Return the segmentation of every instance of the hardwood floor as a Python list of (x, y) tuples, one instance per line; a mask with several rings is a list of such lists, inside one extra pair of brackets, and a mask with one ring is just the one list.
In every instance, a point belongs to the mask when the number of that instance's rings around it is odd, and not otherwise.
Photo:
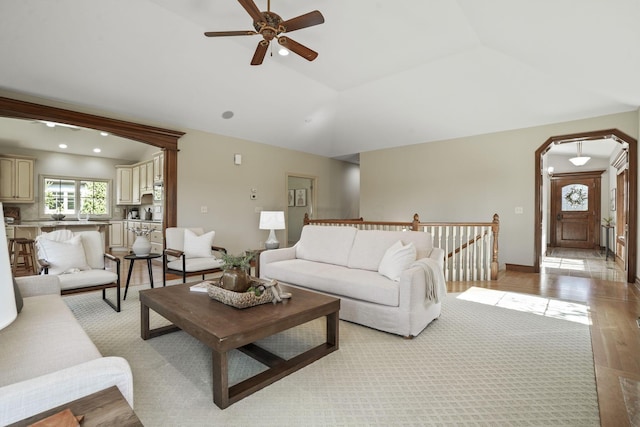
[[(448, 282), (448, 292), (462, 292), (473, 287), (529, 294), (550, 298), (587, 304), (591, 322), (591, 332), (597, 388), (600, 409), (601, 425), (605, 427), (630, 426), (619, 378), (625, 378), (640, 382), (640, 330), (635, 321), (640, 315), (640, 288), (636, 285), (618, 281), (611, 281), (588, 277), (580, 277), (549, 273), (536, 274), (502, 271), (496, 281)], [(146, 263), (135, 262), (130, 285), (149, 283)], [(154, 284), (162, 287), (162, 271), (161, 264), (153, 263)], [(124, 259), (121, 264), (122, 272), (122, 286), (125, 286), (129, 263)]]

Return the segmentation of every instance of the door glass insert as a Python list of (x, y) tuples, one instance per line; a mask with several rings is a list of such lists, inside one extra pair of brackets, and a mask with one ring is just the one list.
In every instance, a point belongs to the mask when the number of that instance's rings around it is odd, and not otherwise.
[(562, 187), (562, 211), (588, 211), (588, 195), (589, 188), (587, 185), (579, 184), (571, 184)]

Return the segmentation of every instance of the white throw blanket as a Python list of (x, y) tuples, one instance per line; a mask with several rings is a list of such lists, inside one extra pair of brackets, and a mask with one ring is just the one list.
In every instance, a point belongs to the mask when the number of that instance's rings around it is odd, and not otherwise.
[(429, 258), (422, 258), (412, 263), (408, 268), (419, 267), (423, 269), (425, 275), (426, 289), (426, 299), (438, 303), (445, 297), (447, 292), (446, 287), (446, 282), (444, 277), (444, 273), (436, 260)]

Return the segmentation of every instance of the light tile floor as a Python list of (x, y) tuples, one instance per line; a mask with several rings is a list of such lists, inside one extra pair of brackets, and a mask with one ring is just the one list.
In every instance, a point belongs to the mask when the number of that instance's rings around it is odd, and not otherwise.
[(549, 248), (547, 255), (543, 259), (541, 267), (541, 273), (580, 277), (585, 277), (611, 281), (626, 282), (626, 274), (623, 269), (619, 267), (610, 255), (608, 260), (605, 259), (605, 253), (598, 250), (590, 249), (554, 248)]

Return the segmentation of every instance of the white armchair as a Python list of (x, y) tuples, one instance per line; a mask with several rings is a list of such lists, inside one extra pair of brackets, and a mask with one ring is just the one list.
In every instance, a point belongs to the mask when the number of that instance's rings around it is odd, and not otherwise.
[(226, 248), (212, 245), (215, 235), (215, 231), (204, 232), (202, 228), (168, 227), (165, 231), (165, 238), (166, 248), (163, 254), (163, 286), (166, 286), (167, 274), (173, 274), (181, 276), (184, 284), (187, 276), (202, 275), (203, 281), (206, 274), (221, 272), (222, 260), (215, 254), (226, 253)]
[[(44, 233), (36, 238), (36, 248), (38, 256), (38, 262), (43, 269), (43, 274), (54, 274), (58, 276), (62, 295), (101, 290), (103, 300), (117, 312), (121, 310), (120, 285), (120, 259), (110, 254), (105, 253), (102, 235), (97, 231), (85, 231), (73, 233), (69, 230), (59, 230), (49, 233)], [(105, 297), (107, 288), (116, 288), (116, 304)], [(107, 264), (105, 260), (111, 261), (114, 271), (106, 269)]]

